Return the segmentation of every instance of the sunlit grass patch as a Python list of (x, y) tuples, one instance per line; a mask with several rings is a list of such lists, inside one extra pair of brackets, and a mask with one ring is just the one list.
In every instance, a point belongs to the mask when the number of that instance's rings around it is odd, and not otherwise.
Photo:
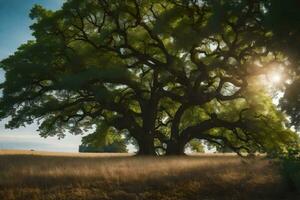
[(156, 199), (175, 200), (182, 199), (186, 200), (197, 199), (285, 199), (289, 192), (281, 176), (278, 163), (261, 157), (249, 160), (242, 159), (234, 155), (210, 155), (162, 157), (112, 156), (97, 154), (93, 156), (88, 154), (73, 155), (67, 154), (52, 154), (34, 152), (34, 155), (22, 155), (21, 152), (13, 154), (6, 154), (2, 152), (0, 156), (0, 199), (10, 200), (45, 199), (76, 199)]

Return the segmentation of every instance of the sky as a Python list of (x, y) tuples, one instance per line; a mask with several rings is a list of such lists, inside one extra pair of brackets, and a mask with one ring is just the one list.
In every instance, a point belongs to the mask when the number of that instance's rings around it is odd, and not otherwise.
[[(31, 19), (29, 17), (30, 10), (36, 3), (45, 7), (45, 8), (54, 10), (59, 8), (63, 5), (63, 0), (0, 0), (0, 60), (4, 59), (15, 52), (20, 45), (28, 40), (34, 39), (31, 34), (29, 27), (32, 23)], [(78, 147), (81, 142), (81, 136), (68, 135), (63, 139), (59, 140), (55, 137), (41, 138), (36, 130), (37, 130), (37, 125), (33, 125), (13, 130), (5, 129), (5, 122), (8, 120), (0, 121), (0, 149), (17, 149), (51, 151), (76, 152), (78, 151)], [(0, 82), (3, 82), (5, 78), (3, 71), (0, 71)]]

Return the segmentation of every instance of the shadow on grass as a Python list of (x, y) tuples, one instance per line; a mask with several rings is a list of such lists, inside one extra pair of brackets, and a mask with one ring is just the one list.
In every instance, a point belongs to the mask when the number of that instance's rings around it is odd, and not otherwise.
[[(291, 191), (287, 190), (286, 182), (279, 179), (274, 182), (274, 177), (279, 170), (272, 162), (261, 160), (242, 161), (238, 158), (234, 157), (219, 158), (213, 157), (171, 157), (167, 158), (119, 157), (106, 158), (97, 157), (93, 158), (79, 157), (55, 157), (20, 155), (0, 156), (0, 178), (5, 178), (9, 180), (0, 180), (0, 195), (6, 196), (5, 191), (25, 191), (13, 199), (34, 199), (33, 196), (37, 195), (37, 199), (100, 199), (140, 199), (190, 200), (197, 199), (297, 199)], [(90, 170), (85, 167), (96, 168), (95, 172), (86, 175), (82, 170)], [(26, 190), (31, 190), (35, 188), (38, 189), (39, 193), (33, 191), (29, 194)], [(56, 167), (66, 173), (60, 174), (55, 169)], [(75, 170), (74, 172), (68, 175), (68, 170)], [(27, 169), (32, 169), (31, 174), (26, 174), (29, 170)], [(164, 162), (161, 169), (159, 168), (162, 162)], [(263, 162), (257, 166), (256, 162)], [(5, 172), (12, 173), (8, 176)], [(188, 165), (196, 161), (194, 165)], [(211, 164), (220, 162), (222, 164)], [(15, 178), (13, 172), (17, 173)], [(22, 172), (25, 168), (28, 171)], [(206, 164), (201, 164), (202, 160)], [(55, 173), (51, 173), (52, 168)], [(67, 194), (74, 195), (68, 197)], [(111, 168), (117, 168), (112, 171)], [(157, 166), (157, 170), (153, 169)], [(104, 169), (108, 171), (100, 171)], [(112, 174), (104, 174), (108, 172)], [(39, 172), (35, 170), (42, 170)], [(259, 180), (264, 177), (262, 181)]]

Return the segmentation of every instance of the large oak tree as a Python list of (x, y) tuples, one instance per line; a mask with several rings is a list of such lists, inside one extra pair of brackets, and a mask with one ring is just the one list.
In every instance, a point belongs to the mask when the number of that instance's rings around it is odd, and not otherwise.
[(122, 134), (135, 140), (139, 148), (139, 154), (152, 155), (157, 153), (182, 154), (187, 143), (195, 138), (218, 146), (227, 147), (238, 153), (253, 152), (281, 153), (287, 150), (288, 146), (298, 143), (297, 135), (285, 127), (286, 117), (277, 110), (266, 90), (259, 82), (261, 76), (277, 66), (286, 66), (288, 57), (283, 50), (272, 48), (273, 34), (265, 27), (263, 19), (267, 8), (258, 1), (233, 1), (164, 0), (160, 1), (128, 0), (68, 0), (59, 11), (50, 11), (38, 6), (33, 7), (30, 15), (35, 22), (31, 27), (35, 40), (22, 45), (15, 54), (1, 62), (1, 67), (6, 71), (6, 80), (1, 86), (3, 93), (0, 102), (1, 109), (0, 118), (10, 117), (7, 127), (14, 128), (37, 121), (40, 122), (39, 130), (43, 137), (57, 135), (62, 138), (67, 130), (76, 134), (93, 130), (86, 140), (91, 141), (101, 139), (103, 134)]

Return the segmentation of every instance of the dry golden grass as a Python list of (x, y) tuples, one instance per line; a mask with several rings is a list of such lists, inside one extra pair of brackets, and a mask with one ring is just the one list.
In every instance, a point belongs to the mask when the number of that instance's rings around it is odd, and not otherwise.
[(128, 154), (80, 154), (22, 151), (0, 151), (0, 199), (7, 200), (23, 199), (28, 200), (47, 199), (60, 200), (85, 200), (132, 199), (136, 200), (145, 199), (183, 200), (205, 199), (295, 199), (288, 192), (287, 188), (279, 172), (277, 163), (263, 158), (244, 160), (234, 155), (207, 155), (161, 158), (128, 156)]

